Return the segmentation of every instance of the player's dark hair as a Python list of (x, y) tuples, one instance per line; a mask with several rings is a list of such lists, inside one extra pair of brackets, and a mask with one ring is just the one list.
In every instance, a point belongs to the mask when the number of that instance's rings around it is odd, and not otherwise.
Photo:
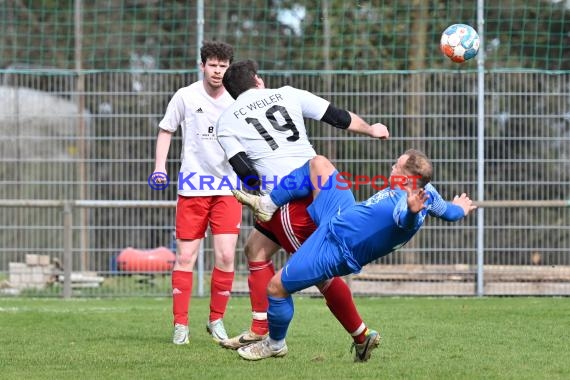
[(432, 180), (433, 172), (433, 168), (431, 163), (427, 156), (422, 152), (418, 150), (414, 149), (408, 149), (403, 154), (408, 156), (408, 158), (403, 166), (403, 170), (410, 175), (417, 177), (416, 183), (419, 188), (424, 188), (426, 184)]
[(235, 99), (242, 93), (256, 86), (256, 81), (255, 77), (257, 74), (258, 67), (256, 62), (251, 60), (244, 60), (246, 61), (241, 61), (231, 64), (226, 71), (223, 77), (222, 83), (229, 94)]
[(229, 61), (230, 65), (233, 61), (234, 55), (234, 51), (232, 46), (226, 43), (217, 41), (204, 41), (200, 50), (201, 60), (204, 65), (207, 60), (212, 58), (217, 59), (221, 61)]

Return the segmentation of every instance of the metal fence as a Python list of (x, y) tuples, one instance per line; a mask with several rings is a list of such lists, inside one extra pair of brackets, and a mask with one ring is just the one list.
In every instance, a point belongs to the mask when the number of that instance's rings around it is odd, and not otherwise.
[[(482, 289), (481, 295), (570, 295), (570, 266), (558, 263), (567, 263), (568, 257), (552, 255), (553, 251), (545, 247), (530, 249), (510, 250), (503, 254), (504, 263), (481, 264), (476, 262), (473, 250), (460, 253), (455, 249), (440, 248), (428, 250), (420, 248), (402, 250), (380, 260), (348, 280), (355, 294), (382, 295), (475, 295)], [(0, 207), (7, 209), (57, 209), (61, 216), (62, 245), (51, 254), (40, 250), (17, 255), (22, 260), (9, 263), (9, 280), (3, 294), (24, 294), (38, 296), (98, 296), (169, 295), (169, 271), (149, 267), (149, 262), (139, 261), (124, 271), (116, 264), (120, 257), (118, 250), (107, 251), (99, 249), (80, 250), (74, 247), (74, 235), (94, 229), (94, 226), (77, 225), (74, 221), (74, 215), (78, 210), (87, 209), (104, 211), (138, 209), (150, 212), (162, 209), (173, 210), (176, 202), (162, 201), (83, 201), (14, 200), (0, 202)], [(500, 209), (510, 208), (527, 209), (567, 208), (569, 201), (531, 201), (501, 202), (478, 202), (479, 208)], [(196, 270), (198, 280), (195, 294), (204, 296), (212, 264), (213, 249), (208, 244), (201, 249)], [(234, 294), (247, 292), (247, 265), (240, 249), (238, 253), (236, 281), (233, 288)], [(282, 252), (275, 257), (276, 267), (281, 267), (288, 257)], [(244, 225), (242, 239), (252, 229), (251, 225)], [(141, 258), (150, 258), (153, 250), (146, 250)], [(537, 230), (541, 226), (526, 226), (529, 231)], [(503, 226), (498, 230), (508, 230), (513, 226)], [(486, 235), (495, 228), (485, 228)], [(79, 272), (76, 268), (89, 268)], [(307, 291), (315, 294), (315, 288)]]
[[(381, 142), (347, 134), (317, 123), (309, 123), (310, 137), (317, 151), (331, 158), (338, 167), (357, 175), (387, 174), (395, 158), (408, 147), (422, 148), (435, 162), (435, 185), (447, 199), (464, 190), (480, 202), (521, 201), (532, 203), (491, 203), (476, 214), (455, 225), (431, 220), (410, 244), (350, 279), (355, 294), (570, 294), (570, 221), (568, 207), (570, 175), (570, 74), (528, 71), (508, 72), (485, 72), (482, 92), (478, 73), (466, 71), (390, 72), (263, 72), (267, 86), (275, 87), (287, 84), (310, 90), (371, 120), (388, 124), (392, 138)], [(169, 295), (169, 273), (126, 273), (117, 269), (116, 256), (126, 248), (152, 249), (161, 246), (172, 247), (174, 207), (148, 207), (149, 203), (173, 202), (176, 192), (175, 185), (162, 192), (150, 190), (146, 180), (153, 168), (156, 127), (174, 90), (197, 79), (195, 72), (89, 72), (83, 73), (28, 70), (3, 70), (0, 93), (0, 199), (4, 200), (0, 209), (0, 280), (3, 294), (64, 295), (64, 281), (49, 275), (67, 263), (77, 279), (66, 291), (75, 296)], [(241, 247), (251, 227), (251, 216), (246, 211), (238, 252), (236, 292), (247, 291), (245, 277), (248, 272)], [(44, 285), (15, 289), (10, 278), (11, 267), (30, 272)], [(212, 254), (208, 238), (204, 245), (202, 286), (207, 286)], [(177, 173), (180, 139), (176, 137), (170, 151), (168, 172)], [(56, 207), (14, 207), (18, 200), (56, 201)], [(64, 229), (62, 201), (71, 201), (72, 225)], [(99, 201), (142, 202), (136, 207), (100, 207)], [(357, 199), (364, 199), (375, 191), (370, 185), (355, 190)], [(39, 265), (40, 256), (49, 256), (50, 270)], [(64, 261), (65, 244), (69, 244), (72, 262)], [(285, 258), (282, 252), (276, 260), (279, 267)], [(81, 281), (81, 274), (94, 281)]]

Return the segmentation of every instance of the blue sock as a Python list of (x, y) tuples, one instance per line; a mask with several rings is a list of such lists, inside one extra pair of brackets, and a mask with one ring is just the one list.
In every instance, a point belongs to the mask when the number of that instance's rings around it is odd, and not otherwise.
[(293, 317), (294, 311), (294, 306), (292, 297), (290, 294), (287, 298), (282, 298), (268, 296), (269, 304), (268, 310), (267, 312), (270, 338), (274, 340), (281, 340), (285, 339), (289, 325)]
[(302, 198), (311, 194), (314, 189), (311, 183), (310, 174), (310, 159), (304, 165), (290, 172), (286, 177), (282, 178), (278, 185), (276, 185), (270, 193), (270, 197), (275, 204), (280, 207), (286, 204), (292, 200)]

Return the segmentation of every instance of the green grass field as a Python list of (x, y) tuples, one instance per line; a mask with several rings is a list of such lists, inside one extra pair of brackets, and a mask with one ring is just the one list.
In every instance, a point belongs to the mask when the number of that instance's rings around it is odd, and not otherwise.
[[(193, 299), (191, 314), (191, 343), (185, 346), (175, 346), (170, 343), (171, 333), (170, 299), (140, 298), (59, 300), (35, 298), (0, 299), (0, 379), (88, 379), (92, 378), (183, 379), (374, 379), (570, 379), (570, 298), (357, 298), (356, 302), (365, 320), (371, 327), (382, 331), (383, 341), (368, 363), (353, 363), (349, 350), (351, 340), (327, 309), (322, 299), (295, 297), (295, 317), (288, 336), (289, 356), (252, 363), (241, 359), (236, 352), (219, 347), (210, 339), (205, 330), (209, 299)], [(231, 335), (247, 329), (250, 315), (248, 297), (233, 297), (230, 302), (225, 325)]]

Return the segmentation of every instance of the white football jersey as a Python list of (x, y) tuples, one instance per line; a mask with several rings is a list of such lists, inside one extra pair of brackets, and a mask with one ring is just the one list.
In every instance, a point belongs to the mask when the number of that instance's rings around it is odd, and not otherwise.
[[(169, 102), (167, 109), (158, 127), (174, 133), (181, 125), (182, 139), (181, 166), (177, 180), (178, 194), (188, 196), (231, 195), (231, 190), (237, 182), (237, 177), (217, 139), (215, 125), (219, 116), (235, 100), (226, 92), (216, 100), (206, 93), (202, 81), (198, 81), (177, 91)], [(171, 178), (172, 182), (176, 183), (175, 178)]]
[(220, 143), (229, 158), (240, 152), (245, 152), (252, 161), (258, 173), (266, 184), (262, 186), (262, 193), (270, 192), (273, 187), (272, 182), (276, 177), (278, 182), (293, 170), (301, 166), (308, 160), (317, 155), (308, 139), (304, 118), (320, 120), (326, 111), (330, 103), (326, 100), (306, 91), (286, 86), (276, 89), (251, 89), (241, 94), (235, 102), (221, 115), (217, 125), (217, 135)]

